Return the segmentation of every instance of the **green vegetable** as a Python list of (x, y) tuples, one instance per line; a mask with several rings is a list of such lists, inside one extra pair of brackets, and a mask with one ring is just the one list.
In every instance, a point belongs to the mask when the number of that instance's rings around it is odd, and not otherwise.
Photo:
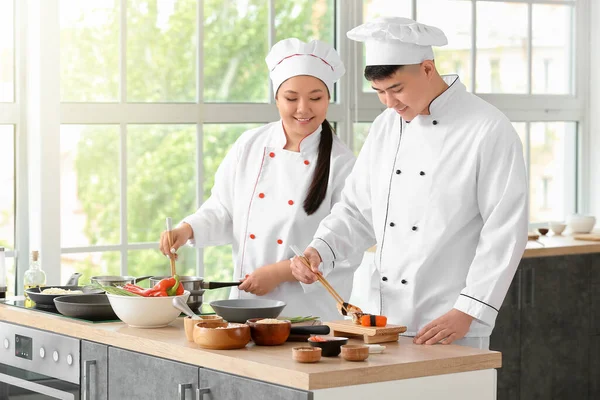
[(317, 316), (308, 316), (304, 317), (300, 316), (295, 316), (297, 317), (279, 317), (278, 319), (284, 320), (288, 320), (292, 323), (296, 323), (303, 322), (319, 320), (321, 318)]
[(171, 288), (167, 289), (167, 295), (170, 296), (174, 296), (177, 294), (177, 290), (180, 284), (180, 279), (178, 275), (176, 274), (172, 276), (175, 280), (175, 283)]
[(141, 297), (140, 295), (130, 292), (122, 288), (113, 286), (107, 286), (97, 285), (96, 287), (103, 290), (108, 293), (110, 294), (117, 295), (135, 297)]

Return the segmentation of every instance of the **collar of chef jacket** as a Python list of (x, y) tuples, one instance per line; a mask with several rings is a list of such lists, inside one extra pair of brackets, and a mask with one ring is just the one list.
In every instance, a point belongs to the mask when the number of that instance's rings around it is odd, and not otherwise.
[[(296, 150), (301, 153), (317, 151), (320, 140), (322, 128), (320, 124), (319, 127), (312, 133), (308, 135), (299, 143), (299, 148)], [(283, 126), (283, 122), (280, 120), (276, 125), (276, 129), (273, 130), (273, 147), (280, 148), (284, 148), (287, 142), (287, 138)]]
[(434, 116), (439, 113), (443, 112), (443, 110), (455, 96), (455, 94), (466, 91), (466, 87), (462, 83), (457, 75), (443, 75), (442, 78), (449, 87), (432, 101), (429, 106), (430, 115)]

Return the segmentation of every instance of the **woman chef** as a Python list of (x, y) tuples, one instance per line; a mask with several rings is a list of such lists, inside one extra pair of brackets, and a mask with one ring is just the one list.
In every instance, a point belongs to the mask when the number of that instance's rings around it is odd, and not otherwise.
[(323, 274), (332, 270), (331, 261), (378, 243), (375, 264), (370, 272), (370, 290), (363, 294), (373, 309), (358, 304), (364, 311), (386, 315), (391, 323), (406, 325), (416, 344), (453, 343), (487, 348), (496, 317), (524, 251), (527, 239), (528, 188), (521, 142), (509, 119), (494, 107), (468, 92), (457, 76), (439, 76), (433, 61), (432, 47), (448, 43), (442, 30), (403, 18), (384, 18), (361, 25), (347, 33), (350, 39), (365, 42), (366, 60), (365, 76), (387, 109), (375, 120), (339, 202), (322, 222), (305, 254), (311, 262), (312, 272), (295, 258), (293, 262), (294, 275), (305, 284), (316, 281), (314, 272), (323, 260)]
[[(281, 120), (246, 132), (238, 139), (219, 166), (210, 198), (193, 214), (187, 217), (172, 233), (174, 252), (188, 241), (198, 247), (233, 244), (234, 279), (244, 280), (240, 287), (232, 289), (231, 298), (252, 298), (256, 296), (280, 300), (287, 304), (284, 313), (289, 316), (314, 315), (326, 320), (338, 317), (335, 302), (322, 286), (309, 295), (305, 294), (300, 284), (293, 276), (290, 268), (291, 244), (303, 249), (310, 243), (318, 225), (340, 198), (342, 189), (355, 161), (353, 154), (334, 134), (326, 116), (334, 84), (346, 71), (337, 51), (328, 44), (315, 40), (307, 44), (293, 37), (274, 44), (266, 59)], [(343, 298), (349, 298), (353, 274), (360, 261), (360, 254), (351, 261), (331, 273), (330, 282)], [(161, 237), (160, 248), (164, 254), (171, 254), (167, 238), (164, 231)]]

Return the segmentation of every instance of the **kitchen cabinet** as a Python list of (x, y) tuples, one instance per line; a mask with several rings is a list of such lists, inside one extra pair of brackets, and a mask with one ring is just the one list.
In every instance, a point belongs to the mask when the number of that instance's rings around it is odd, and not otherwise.
[(600, 254), (566, 256), (523, 259), (498, 316), (490, 342), (490, 348), (503, 352), (503, 367), (498, 373), (498, 400), (569, 399), (592, 399), (589, 394), (592, 341), (592, 321), (593, 312), (590, 306), (594, 300), (592, 277), (592, 267), (596, 275), (600, 266)]
[(265, 399), (300, 400), (312, 400), (312, 393), (296, 389), (267, 383), (204, 368), (200, 368), (199, 380), (201, 389), (210, 389), (198, 400), (261, 400)]
[(591, 274), (591, 315), (592, 335), (600, 335), (600, 255), (595, 255), (597, 256), (592, 257)]
[(513, 400), (519, 398), (520, 388), (520, 325), (521, 321), (520, 314), (520, 292), (521, 270), (518, 270), (509, 289), (496, 320), (496, 325), (490, 340), (490, 348), (499, 350), (502, 349), (502, 368), (498, 370), (497, 381), (497, 400)]
[(108, 396), (108, 346), (83, 340), (81, 342), (81, 373), (80, 371), (82, 400), (107, 400)]
[(590, 399), (600, 399), (600, 335), (596, 335), (591, 337), (590, 366), (589, 374), (590, 382)]
[(198, 382), (198, 367), (146, 355), (118, 348), (110, 347), (108, 353), (108, 391), (110, 400), (123, 400), (172, 399), (192, 400), (196, 397), (195, 393)]

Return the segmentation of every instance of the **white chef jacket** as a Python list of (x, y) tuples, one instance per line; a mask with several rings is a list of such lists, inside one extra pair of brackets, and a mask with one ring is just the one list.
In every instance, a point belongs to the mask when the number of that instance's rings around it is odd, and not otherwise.
[[(191, 244), (199, 247), (232, 244), (234, 265), (234, 280), (242, 279), (257, 268), (294, 257), (289, 245), (295, 245), (302, 250), (309, 244), (321, 220), (330, 213), (332, 206), (340, 200), (344, 182), (351, 170), (355, 160), (353, 153), (334, 135), (332, 144), (329, 180), (326, 196), (318, 210), (309, 217), (302, 207), (316, 167), (321, 133), (321, 127), (300, 142), (299, 152), (285, 150), (286, 140), (282, 122), (278, 121), (246, 132), (237, 140), (222, 162), (217, 171), (211, 195), (196, 213), (184, 219), (194, 230), (194, 239)], [(335, 302), (329, 293), (319, 284), (314, 293), (305, 294), (299, 282), (286, 282), (279, 285), (273, 292), (260, 297), (281, 300), (287, 304), (281, 315), (288, 316), (320, 316), (322, 320), (340, 319)], [(344, 299), (349, 298), (352, 287), (352, 276), (359, 264), (362, 254), (349, 255), (350, 261), (336, 263), (329, 281)], [(231, 298), (255, 298), (255, 295), (232, 288)]]
[(511, 123), (499, 110), (467, 91), (456, 75), (443, 77), (450, 87), (430, 103), (430, 115), (419, 115), (410, 122), (402, 120), (393, 108), (386, 110), (375, 120), (339, 202), (321, 223), (310, 246), (317, 248), (323, 259), (323, 271), (326, 275), (331, 269), (331, 261), (344, 258), (356, 249), (366, 249), (376, 243), (378, 247), (370, 273), (371, 278), (366, 303), (378, 308), (364, 311), (386, 315), (391, 323), (408, 326), (406, 335), (413, 336), (428, 323), (455, 308), (475, 317), (467, 336), (485, 337), (490, 335), (499, 310), (526, 246), (528, 221), (528, 187), (521, 142)]

